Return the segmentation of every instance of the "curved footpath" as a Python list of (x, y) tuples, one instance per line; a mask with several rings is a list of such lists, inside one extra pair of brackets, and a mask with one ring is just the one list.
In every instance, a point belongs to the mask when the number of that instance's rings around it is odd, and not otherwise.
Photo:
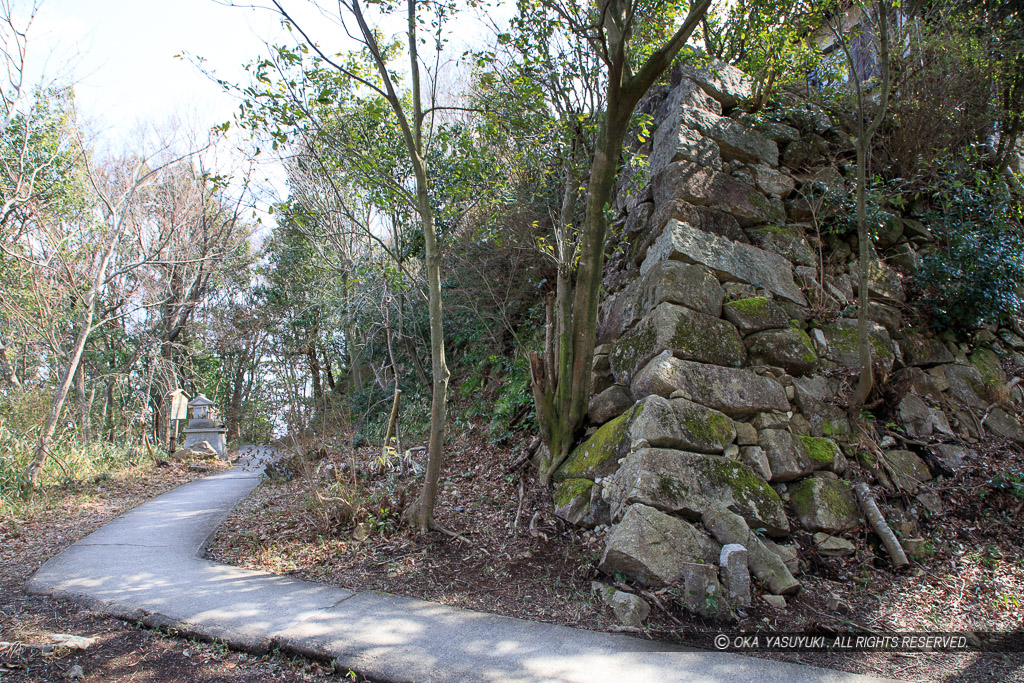
[(236, 648), (258, 652), (274, 648), (318, 658), (334, 659), (341, 670), (353, 669), (374, 681), (500, 681), (643, 682), (694, 681), (819, 682), (878, 680), (840, 672), (723, 653), (687, 650), (627, 636), (568, 628), (449, 607), (410, 598), (369, 591), (359, 592), (220, 564), (200, 557), (207, 542), (230, 510), (258, 484), (269, 448), (250, 449), (246, 464), (177, 488), (126, 513), (45, 563), (27, 584), (28, 591), (70, 599), (96, 611), (152, 626), (170, 627), (189, 635), (222, 640)]

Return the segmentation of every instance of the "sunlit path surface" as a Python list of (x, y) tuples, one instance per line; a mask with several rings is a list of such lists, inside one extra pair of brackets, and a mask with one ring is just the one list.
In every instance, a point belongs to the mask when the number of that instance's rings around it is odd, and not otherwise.
[(336, 660), (341, 671), (355, 670), (375, 681), (643, 681), (755, 681), (759, 683), (802, 681), (867, 681), (871, 679), (850, 674), (723, 653), (684, 650), (627, 636), (573, 629), (454, 608), (400, 596), (348, 590), (220, 564), (200, 558), (204, 546), (231, 508), (257, 485), (265, 463), (276, 455), (270, 447), (245, 447), (238, 467), (177, 488), (127, 513), (48, 561), (27, 585), (30, 591), (74, 600), (95, 610), (153, 626), (171, 626), (187, 634), (221, 639), (238, 648), (259, 652), (273, 648)]

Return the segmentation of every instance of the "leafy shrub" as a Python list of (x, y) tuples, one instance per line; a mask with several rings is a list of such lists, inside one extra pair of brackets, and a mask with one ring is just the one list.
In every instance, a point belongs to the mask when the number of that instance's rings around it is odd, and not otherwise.
[(981, 325), (993, 322), (1004, 323), (1010, 318), (1021, 315), (1024, 283), (1024, 234), (1021, 229), (1024, 210), (1003, 177), (983, 166), (981, 159), (972, 155), (946, 164), (939, 174), (939, 181), (932, 196), (932, 210), (923, 218), (937, 242), (934, 249), (925, 252), (914, 280), (923, 292), (921, 303), (930, 316), (934, 327), (963, 334)]

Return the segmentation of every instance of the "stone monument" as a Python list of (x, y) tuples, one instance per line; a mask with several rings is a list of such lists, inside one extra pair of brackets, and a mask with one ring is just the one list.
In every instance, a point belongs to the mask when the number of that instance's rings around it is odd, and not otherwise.
[(227, 430), (215, 419), (215, 404), (202, 393), (195, 398), (188, 402), (188, 408), (192, 414), (185, 432), (185, 442), (182, 449), (187, 450), (206, 441), (217, 453), (223, 459), (226, 448), (226, 442), (225, 435)]

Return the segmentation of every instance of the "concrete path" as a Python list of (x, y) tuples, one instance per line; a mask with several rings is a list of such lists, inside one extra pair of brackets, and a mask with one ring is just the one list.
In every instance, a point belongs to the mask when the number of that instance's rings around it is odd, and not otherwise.
[(258, 484), (263, 459), (273, 452), (265, 448), (249, 450), (250, 459), (242, 466), (187, 484), (128, 512), (48, 561), (29, 582), (28, 591), (74, 600), (98, 611), (152, 626), (170, 626), (186, 634), (223, 640), (237, 648), (259, 652), (274, 648), (335, 661), (341, 670), (353, 669), (374, 681), (560, 681), (586, 683), (601, 681), (657, 683), (663, 682), (730, 681), (784, 682), (867, 681), (871, 679), (833, 671), (757, 659), (734, 654), (686, 650), (627, 636), (562, 627), (453, 608), (402, 596), (348, 590), (220, 564), (199, 557), (205, 545), (229, 511)]

